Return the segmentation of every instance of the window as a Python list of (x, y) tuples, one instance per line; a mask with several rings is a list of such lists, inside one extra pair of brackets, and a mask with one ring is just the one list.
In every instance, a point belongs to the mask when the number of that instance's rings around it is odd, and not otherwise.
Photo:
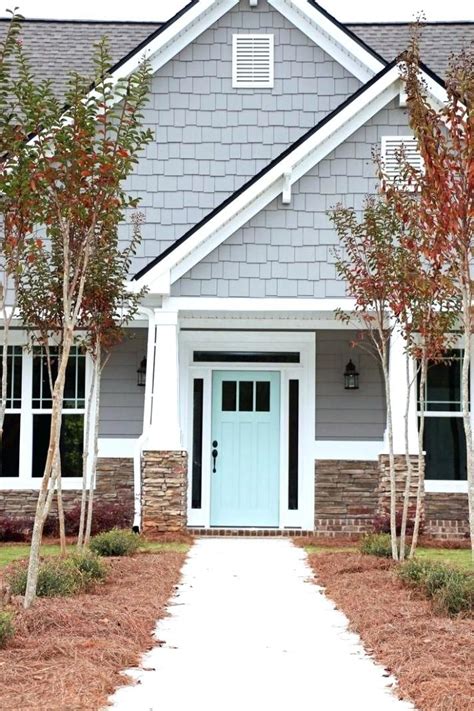
[(402, 150), (404, 153), (405, 159), (417, 172), (421, 173), (423, 169), (423, 160), (418, 148), (417, 142), (415, 136), (382, 136), (381, 156), (386, 177), (388, 181), (404, 189), (410, 189), (407, 181), (402, 177), (401, 172), (402, 166), (399, 158)]
[(272, 88), (274, 81), (274, 35), (258, 34), (233, 34), (233, 88)]
[(213, 351), (193, 351), (193, 362), (224, 362), (247, 363), (300, 363), (300, 352), (250, 352), (245, 351), (241, 352)]
[[(2, 439), (0, 443), (0, 477), (19, 477), (19, 472), (21, 410), (22, 400), (21, 396), (22, 380), (22, 346), (7, 346), (7, 392), (6, 409)], [(0, 347), (0, 380), (2, 376), (2, 351)]]
[(243, 380), (239, 382), (233, 381), (222, 381), (222, 412), (270, 412), (271, 406), (270, 381), (245, 381)]
[[(72, 347), (67, 367), (63, 405), (64, 409), (62, 421), (60, 445), (62, 472), (62, 477), (81, 477), (84, 436), (85, 390), (85, 356), (78, 347)], [(32, 476), (38, 478), (42, 476), (49, 442), (52, 402), (46, 353), (42, 348), (34, 348), (33, 355), (32, 405), (33, 413), (33, 465)], [(51, 368), (53, 381), (56, 377), (58, 364), (58, 348), (51, 347)]]
[(425, 401), (424, 446), (426, 453), (426, 469), (425, 476), (427, 480), (463, 480), (467, 479), (466, 460), (466, 448), (462, 417), (462, 397), (461, 384), (463, 351), (459, 349), (453, 349), (446, 353), (445, 361), (429, 363), (428, 368)]
[(202, 378), (195, 378), (193, 384), (193, 446), (192, 469), (192, 509), (201, 509), (202, 501), (202, 447), (203, 425), (203, 403), (204, 381)]

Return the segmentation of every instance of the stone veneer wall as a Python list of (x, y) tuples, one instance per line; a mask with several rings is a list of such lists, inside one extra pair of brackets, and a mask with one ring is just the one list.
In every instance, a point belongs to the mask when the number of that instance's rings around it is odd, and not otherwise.
[(187, 516), (186, 494), (187, 486), (187, 451), (144, 451), (142, 457), (142, 531), (149, 534), (156, 534), (181, 531), (186, 528)]
[[(129, 503), (132, 512), (134, 496), (133, 485), (133, 460), (126, 458), (102, 458), (98, 460), (97, 483), (94, 495), (94, 501), (114, 503)], [(38, 495), (38, 490), (0, 490), (0, 515), (19, 516), (34, 516)], [(65, 509), (70, 509), (80, 502), (81, 490), (76, 490), (63, 491), (63, 498)], [(53, 501), (52, 512), (54, 514), (57, 502)]]
[(425, 533), (430, 536), (445, 539), (461, 539), (469, 537), (468, 509), (468, 500), (467, 493), (426, 493), (425, 498)]
[(377, 494), (379, 478), (378, 461), (315, 460), (315, 534), (323, 536), (347, 536), (364, 533), (371, 530), (377, 506)]

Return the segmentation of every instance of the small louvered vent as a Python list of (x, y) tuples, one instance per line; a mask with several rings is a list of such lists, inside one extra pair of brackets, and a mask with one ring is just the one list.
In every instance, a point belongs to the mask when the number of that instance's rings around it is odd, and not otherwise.
[(420, 174), (423, 170), (423, 160), (418, 148), (415, 136), (386, 136), (382, 138), (382, 157), (385, 175), (390, 182), (395, 184), (399, 187), (408, 188), (407, 181), (402, 178), (403, 165), (400, 161), (400, 155), (403, 150), (405, 160)]
[(251, 88), (272, 87), (274, 78), (274, 35), (256, 34), (239, 34), (233, 36), (233, 87), (240, 88)]

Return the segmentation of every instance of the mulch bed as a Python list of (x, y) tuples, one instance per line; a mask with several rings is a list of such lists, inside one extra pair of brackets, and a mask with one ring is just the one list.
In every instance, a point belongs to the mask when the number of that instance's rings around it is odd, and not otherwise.
[(394, 564), (390, 561), (354, 553), (335, 552), (310, 555), (309, 559), (318, 583), (324, 586), (328, 595), (350, 620), (351, 628), (360, 635), (367, 651), (399, 679), (398, 693), (401, 697), (410, 699), (420, 711), (466, 711), (474, 706), (474, 619), (440, 617), (434, 613), (430, 603), (402, 584), (395, 575)]
[(120, 671), (137, 665), (141, 655), (155, 644), (152, 635), (156, 620), (165, 614), (165, 606), (180, 576), (180, 570), (185, 558), (185, 553), (164, 552), (110, 560), (110, 573), (107, 581), (92, 592), (70, 598), (38, 599), (33, 608), (27, 611), (19, 608), (16, 612), (16, 635), (7, 648), (0, 650), (0, 708), (12, 711), (64, 711), (94, 710), (102, 708), (115, 688), (128, 682)]

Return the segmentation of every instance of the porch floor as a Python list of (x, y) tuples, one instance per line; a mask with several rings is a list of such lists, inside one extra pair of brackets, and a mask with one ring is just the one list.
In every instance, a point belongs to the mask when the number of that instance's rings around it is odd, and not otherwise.
[(355, 711), (408, 711), (413, 706), (397, 699), (388, 688), (394, 681), (364, 651), (358, 636), (348, 631), (346, 618), (311, 580), (312, 575), (304, 552), (286, 539), (256, 538), (206, 538), (196, 542), (183, 569), (182, 581), (170, 606), (170, 616), (159, 623), (156, 632), (161, 643), (144, 656), (141, 668), (128, 671), (140, 683), (119, 689), (112, 698), (112, 708), (118, 711), (204, 709), (212, 711), (266, 708), (281, 711), (291, 708), (336, 711), (349, 708)]

